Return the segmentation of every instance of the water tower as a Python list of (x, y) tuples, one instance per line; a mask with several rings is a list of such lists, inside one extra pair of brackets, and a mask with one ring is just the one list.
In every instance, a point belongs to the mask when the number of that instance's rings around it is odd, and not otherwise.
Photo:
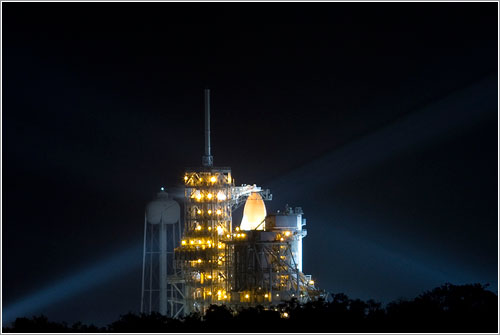
[(144, 229), (144, 239), (143, 262), (141, 303), (141, 313), (149, 314), (152, 312), (157, 312), (172, 317), (177, 314), (179, 308), (177, 303), (178, 299), (178, 293), (173, 284), (168, 281), (168, 276), (175, 275), (174, 264), (174, 250), (179, 244), (181, 235), (180, 216), (180, 205), (169, 196), (162, 186), (160, 193), (158, 192), (156, 198), (146, 206)]

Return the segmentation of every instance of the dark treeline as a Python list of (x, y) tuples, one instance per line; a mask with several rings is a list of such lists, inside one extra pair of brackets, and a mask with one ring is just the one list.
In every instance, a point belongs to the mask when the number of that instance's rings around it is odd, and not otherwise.
[(88, 326), (81, 323), (76, 323), (70, 326), (64, 323), (51, 322), (44, 316), (16, 319), (11, 326), (3, 328), (3, 332), (166, 332), (399, 332), (486, 332), (497, 333), (498, 312), (497, 295), (480, 284), (458, 285), (447, 284), (422, 294), (412, 300), (400, 300), (389, 303), (384, 307), (379, 303), (372, 300), (364, 301), (357, 299), (350, 299), (344, 294), (331, 294), (328, 299), (301, 304), (294, 300), (266, 309), (261, 306), (234, 311), (222, 306), (211, 306), (203, 318), (198, 314), (192, 314), (180, 319), (172, 319), (159, 314), (141, 315), (130, 313), (122, 316), (116, 321), (105, 327)]

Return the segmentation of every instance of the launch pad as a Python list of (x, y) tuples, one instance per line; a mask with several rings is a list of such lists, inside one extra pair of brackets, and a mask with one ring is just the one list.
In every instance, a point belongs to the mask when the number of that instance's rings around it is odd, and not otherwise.
[[(235, 309), (259, 305), (266, 307), (294, 298), (303, 303), (321, 296), (322, 292), (316, 288), (310, 275), (302, 273), (302, 240), (308, 233), (303, 228), (306, 224), (301, 207), (287, 208), (282, 212), (267, 215), (264, 201), (273, 200), (270, 190), (253, 185), (236, 186), (229, 167), (214, 167), (210, 144), (210, 102), (209, 90), (205, 90), (205, 154), (202, 160), (202, 167), (187, 169), (183, 177), (184, 186), (183, 230), (180, 226), (181, 218), (179, 206), (163, 191), (158, 194), (158, 198), (147, 207), (145, 218), (143, 277), (141, 304), (141, 313), (159, 312), (170, 317), (177, 317), (194, 312), (204, 314), (211, 304), (224, 305)], [(233, 228), (232, 212), (245, 202), (242, 224)]]

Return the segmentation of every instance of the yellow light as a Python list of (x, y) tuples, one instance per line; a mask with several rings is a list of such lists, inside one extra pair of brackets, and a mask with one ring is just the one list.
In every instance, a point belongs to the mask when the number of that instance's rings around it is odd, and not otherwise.
[(266, 292), (265, 297), (265, 298), (269, 298), (267, 297), (269, 296)]
[(201, 193), (198, 193), (196, 196), (197, 199), (200, 200), (201, 200), (202, 196)]
[(222, 265), (222, 261), (218, 261), (218, 265)]
[(314, 280), (310, 280), (309, 283), (310, 285), (314, 285)]
[(250, 295), (249, 297), (249, 294), (246, 294), (245, 297), (247, 299), (249, 299)]
[(196, 230), (201, 230), (202, 228), (199, 224), (196, 228)]
[(246, 235), (247, 234), (243, 233), (242, 232), (241, 237), (245, 237)]
[(215, 180), (217, 180), (215, 176), (212, 176), (210, 179), (210, 181), (213, 183), (217, 181)]
[(224, 299), (227, 299), (227, 295), (224, 295)]
[(203, 178), (198, 179), (201, 181), (199, 182), (203, 181)]
[(198, 244), (201, 244), (203, 242), (200, 240), (198, 240)]
[(200, 259), (198, 259), (197, 262), (200, 263), (203, 261)]
[(206, 294), (211, 295), (211, 292), (210, 291)]
[(282, 237), (281, 236), (280, 241), (284, 241), (284, 238)]
[(184, 176), (184, 180), (187, 181), (188, 179), (188, 177), (186, 176)]
[(240, 236), (240, 234), (237, 234), (238, 239)]
[(239, 231), (239, 227), (236, 227), (235, 230), (238, 231)]
[(286, 237), (290, 236), (291, 233), (289, 231), (285, 231), (285, 236), (288, 236)]
[(216, 212), (219, 216), (222, 212), (219, 208)]
[(226, 195), (221, 191), (220, 190), (217, 194), (217, 199), (220, 201), (222, 201), (226, 200)]
[(212, 213), (212, 211), (210, 210), (208, 210), (208, 214), (211, 215)]
[(197, 210), (197, 214), (201, 214), (203, 212), (201, 210)]
[(210, 227), (208, 227), (209, 232), (212, 228)]
[(221, 249), (223, 248), (223, 244), (222, 243), (218, 243), (218, 248)]
[(190, 244), (194, 244), (195, 242), (196, 241), (192, 240), (191, 239)]
[(283, 318), (288, 318), (288, 313), (286, 312), (285, 311), (282, 315)]
[(211, 279), (213, 277), (211, 275), (207, 275), (207, 279)]
[(230, 238), (230, 234), (227, 234), (226, 237), (229, 238)]
[(208, 193), (207, 196), (208, 199), (212, 199), (212, 194), (210, 193)]
[(222, 235), (223, 231), (223, 228), (220, 226), (218, 226), (217, 229), (217, 231), (219, 235)]
[(186, 245), (186, 241), (184, 240), (182, 240), (181, 244), (184, 245)]

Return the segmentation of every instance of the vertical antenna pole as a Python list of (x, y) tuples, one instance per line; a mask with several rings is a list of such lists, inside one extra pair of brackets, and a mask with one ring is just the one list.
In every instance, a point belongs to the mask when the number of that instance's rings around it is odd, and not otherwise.
[(210, 132), (210, 91), (209, 89), (205, 89), (205, 155), (207, 156), (211, 156)]
[(211, 167), (213, 164), (213, 156), (211, 155), (210, 134), (210, 91), (209, 89), (205, 89), (204, 93), (205, 111), (205, 155), (204, 155), (202, 160), (203, 166), (207, 167)]

